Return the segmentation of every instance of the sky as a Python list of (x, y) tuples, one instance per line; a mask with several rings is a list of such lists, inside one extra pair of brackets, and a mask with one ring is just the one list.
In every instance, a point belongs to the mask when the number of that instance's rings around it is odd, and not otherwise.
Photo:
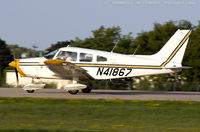
[(9, 44), (17, 44), (24, 47), (30, 48), (34, 45), (38, 47), (38, 50), (43, 50), (49, 47), (59, 41), (73, 40), (77, 37), (83, 39), (92, 36), (91, 31), (97, 29), (102, 25), (106, 26), (104, 27), (120, 26), (122, 30), (122, 34), (125, 35), (132, 31), (134, 37), (136, 37), (139, 32), (152, 30), (155, 22), (163, 24), (167, 21), (171, 20), (173, 21), (186, 20), (190, 21), (193, 25), (198, 25), (198, 21), (200, 20), (200, 0), (0, 0), (0, 39), (5, 40)]

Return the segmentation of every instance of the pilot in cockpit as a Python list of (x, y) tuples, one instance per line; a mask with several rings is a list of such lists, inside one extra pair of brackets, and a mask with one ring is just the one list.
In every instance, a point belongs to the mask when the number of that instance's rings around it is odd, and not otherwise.
[(60, 60), (69, 61), (76, 61), (77, 59), (77, 53), (76, 52), (66, 51), (60, 51), (56, 57), (56, 59)]
[(73, 59), (71, 57), (69, 52), (65, 52), (65, 59), (64, 57), (65, 61), (73, 61)]

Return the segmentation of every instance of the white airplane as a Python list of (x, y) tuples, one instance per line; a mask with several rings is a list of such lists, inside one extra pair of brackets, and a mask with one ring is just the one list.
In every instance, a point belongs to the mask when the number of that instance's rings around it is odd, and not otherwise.
[[(48, 54), (43, 57), (23, 59), (16, 60), (9, 63), (10, 66), (15, 67), (22, 77), (27, 77), (41, 79), (39, 78), (58, 79), (70, 79), (74, 82), (64, 87), (69, 93), (74, 94), (78, 93), (79, 90), (82, 90), (82, 92), (87, 93), (91, 92), (91, 86), (83, 84), (77, 83), (81, 81), (86, 83), (90, 80), (94, 79), (101, 80), (107, 79), (130, 78), (140, 76), (171, 73), (180, 72), (184, 68), (181, 64), (189, 38), (192, 30), (182, 30), (178, 29), (175, 33), (161, 49), (160, 51), (152, 55), (126, 55), (122, 54), (103, 51), (82, 48), (74, 47), (67, 47), (61, 48)], [(31, 93), (38, 89), (37, 87), (41, 87), (44, 85), (32, 84), (27, 84), (24, 88), (27, 92)]]

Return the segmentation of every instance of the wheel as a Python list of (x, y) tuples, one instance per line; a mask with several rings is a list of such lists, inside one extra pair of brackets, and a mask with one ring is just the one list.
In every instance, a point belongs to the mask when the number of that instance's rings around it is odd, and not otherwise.
[(71, 94), (76, 94), (80, 91), (78, 90), (69, 90), (68, 92)]
[(81, 90), (83, 91), (81, 92), (86, 93), (90, 93), (92, 89), (90, 88), (86, 88)]
[(29, 93), (34, 93), (35, 90), (25, 90)]

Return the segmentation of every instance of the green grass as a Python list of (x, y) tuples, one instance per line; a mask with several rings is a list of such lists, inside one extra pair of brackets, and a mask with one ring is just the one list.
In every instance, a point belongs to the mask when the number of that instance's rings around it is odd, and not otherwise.
[(52, 131), (56, 132), (67, 131), (74, 132), (85, 131), (83, 132), (92, 131), (98, 132), (109, 131), (118, 131), (122, 132), (135, 131), (173, 131), (171, 132), (178, 131), (200, 131), (200, 102), (182, 101), (141, 101), (135, 100), (131, 101), (119, 100), (99, 100), (77, 99), (58, 99), (36, 98), (0, 98), (0, 131), (11, 132), (48, 132)]

